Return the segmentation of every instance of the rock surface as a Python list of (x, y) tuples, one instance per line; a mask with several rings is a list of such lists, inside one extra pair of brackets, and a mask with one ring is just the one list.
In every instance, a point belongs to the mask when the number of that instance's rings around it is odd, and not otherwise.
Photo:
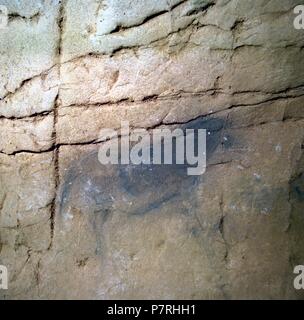
[[(149, 299), (304, 299), (303, 292), (293, 289), (294, 266), (304, 264), (304, 49), (304, 32), (293, 28), (293, 9), (301, 0), (259, 0), (252, 2), (241, 0), (176, 0), (164, 1), (94, 0), (84, 1), (78, 0), (12, 1), (0, 0), (9, 10), (8, 26), (0, 31), (0, 139), (0, 264), (7, 266), (9, 273), (9, 289), (0, 293), (1, 299)], [(129, 121), (131, 128), (185, 128), (198, 125), (207, 130), (207, 169), (204, 175), (197, 177), (186, 176), (183, 167), (162, 165), (138, 166), (100, 165), (97, 154), (102, 142), (99, 131), (106, 128), (119, 129), (121, 120)]]

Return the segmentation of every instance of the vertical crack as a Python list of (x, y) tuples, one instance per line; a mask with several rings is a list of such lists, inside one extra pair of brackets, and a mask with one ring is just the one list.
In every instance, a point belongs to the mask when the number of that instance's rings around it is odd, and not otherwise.
[(48, 249), (51, 249), (53, 245), (54, 234), (57, 203), (58, 190), (60, 182), (59, 173), (59, 148), (57, 136), (58, 109), (60, 105), (60, 100), (59, 95), (60, 97), (61, 75), (61, 65), (63, 34), (63, 27), (65, 19), (64, 1), (60, 1), (60, 5), (57, 25), (58, 23), (59, 38), (58, 36), (57, 59), (56, 63), (59, 67), (58, 75), (59, 79), (59, 86), (58, 93), (55, 100), (54, 105), (54, 116), (53, 137), (54, 149), (53, 153), (54, 161), (54, 182), (55, 192), (53, 201), (51, 207), (50, 227), (51, 231), (51, 238), (50, 245)]
[(54, 235), (55, 221), (56, 212), (57, 204), (57, 196), (59, 184), (59, 146), (57, 146), (57, 133), (56, 129), (58, 114), (58, 95), (57, 95), (54, 107), (54, 124), (53, 135), (53, 139), (55, 146), (53, 153), (54, 169), (54, 184), (55, 192), (53, 201), (51, 207), (51, 219), (50, 217), (51, 223), (50, 227), (51, 229), (51, 240), (49, 248), (50, 249), (52, 248)]
[(63, 42), (63, 32), (65, 21), (65, 0), (61, 0), (60, 3), (59, 13), (58, 18), (58, 22), (57, 22), (59, 30), (59, 36), (57, 52), (58, 61), (58, 65), (62, 64), (61, 63), (61, 58)]
[(225, 237), (224, 225), (225, 221), (225, 216), (223, 206), (224, 202), (223, 201), (223, 192), (222, 192), (219, 204), (220, 208), (221, 215), (220, 220), (218, 225), (218, 229), (224, 242), (225, 246), (225, 251), (224, 260), (227, 265), (228, 259), (228, 244)]
[[(225, 248), (223, 259), (224, 264), (224, 268), (228, 269), (227, 268), (228, 259), (229, 251), (229, 245), (226, 238), (225, 233), (225, 223), (224, 204), (224, 199), (223, 201), (224, 195), (223, 190), (222, 190), (220, 199), (219, 204), (221, 216), (218, 225), (218, 229), (222, 238)], [(227, 276), (225, 277), (222, 275), (220, 278), (220, 283), (219, 287), (225, 299), (229, 299), (229, 297), (228, 293), (225, 288), (227, 284), (225, 280), (226, 278), (227, 280)]]
[(40, 271), (41, 263), (41, 259), (39, 259), (36, 266), (35, 271), (35, 276), (36, 284), (38, 292), (38, 298), (40, 295), (40, 286), (41, 278)]

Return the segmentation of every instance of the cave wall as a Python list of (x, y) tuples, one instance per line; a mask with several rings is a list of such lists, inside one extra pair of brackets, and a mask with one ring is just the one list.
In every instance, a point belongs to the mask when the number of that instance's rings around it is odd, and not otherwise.
[[(242, 299), (300, 299), (304, 295), (293, 287), (293, 267), (304, 263), (304, 38), (304, 30), (296, 30), (293, 25), (295, 6), (304, 2), (300, 0), (66, 0), (24, 1), (0, 0), (8, 10), (8, 25), (0, 31), (0, 264), (7, 266), (9, 273), (9, 289), (0, 293), (2, 299), (36, 299), (40, 298), (87, 299)], [(152, 167), (151, 172), (143, 167), (100, 166), (96, 155), (100, 144), (99, 133), (102, 128), (118, 129), (122, 120), (129, 121), (131, 126), (149, 129), (190, 125), (196, 120), (208, 131), (207, 148), (207, 171), (197, 179), (182, 176), (176, 168)]]

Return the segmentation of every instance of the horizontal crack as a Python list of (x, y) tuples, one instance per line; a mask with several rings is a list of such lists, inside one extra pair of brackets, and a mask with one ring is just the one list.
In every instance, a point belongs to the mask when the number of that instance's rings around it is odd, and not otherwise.
[(29, 120), (33, 118), (42, 118), (47, 116), (51, 114), (53, 114), (54, 111), (52, 110), (50, 111), (45, 111), (34, 113), (30, 115), (26, 116), (19, 116), (21, 117), (15, 116), (11, 116), (7, 117), (5, 116), (0, 116), (0, 120), (4, 119), (9, 120)]
[(34, 80), (35, 79), (40, 78), (40, 77), (48, 75), (52, 70), (54, 68), (58, 65), (56, 64), (55, 64), (50, 67), (50, 68), (45, 70), (38, 74), (34, 75), (31, 77), (23, 80), (17, 88), (12, 92), (8, 92), (2, 97), (0, 97), (0, 102), (9, 98), (13, 95), (14, 95), (19, 91), (28, 83)]
[[(104, 143), (104, 141), (100, 141), (98, 138), (83, 142), (61, 143), (55, 144), (49, 148), (45, 150), (38, 151), (26, 150), (21, 150), (15, 151), (11, 153), (5, 153), (0, 150), (0, 154), (8, 156), (13, 156), (24, 153), (31, 154), (39, 154), (48, 153), (56, 151), (61, 147), (66, 146), (79, 146), (96, 145)], [(147, 131), (152, 130), (158, 128), (162, 126), (167, 126), (184, 125), (196, 120), (210, 117), (209, 113), (208, 115), (201, 115), (191, 119), (183, 122), (179, 122), (165, 123), (161, 122), (155, 125), (146, 127), (130, 127), (131, 130), (135, 128), (142, 129), (146, 129)], [(284, 119), (271, 121), (267, 121), (256, 124), (238, 127), (234, 127), (231, 129), (244, 129), (252, 127), (257, 127), (262, 125), (283, 122), (294, 122), (303, 121), (304, 118), (298, 118), (296, 119), (290, 118)], [(225, 129), (229, 129), (228, 127), (218, 129), (218, 131)], [(215, 113), (223, 112), (227, 110), (222, 110)], [(119, 135), (116, 137), (121, 138), (121, 136)]]
[(40, 12), (38, 12), (29, 17), (18, 14), (20, 13), (13, 12), (8, 15), (9, 22), (10, 21), (17, 19), (20, 19), (30, 21), (38, 21), (39, 19), (42, 15)]
[(150, 21), (163, 15), (164, 14), (172, 12), (173, 10), (187, 2), (189, 0), (183, 0), (170, 8), (157, 12), (154, 13), (149, 16), (145, 17), (142, 21), (137, 24), (135, 24), (131, 26), (118, 25), (115, 29), (108, 33), (101, 36), (103, 36), (110, 35), (118, 33), (141, 26)]

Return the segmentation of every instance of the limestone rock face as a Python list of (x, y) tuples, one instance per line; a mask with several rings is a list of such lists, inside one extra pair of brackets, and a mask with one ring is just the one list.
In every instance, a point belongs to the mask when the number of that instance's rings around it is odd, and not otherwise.
[[(293, 25), (295, 6), (304, 2), (300, 0), (258, 0), (253, 2), (241, 0), (135, 0), (78, 0), (12, 1), (0, 0), (0, 4), (8, 9), (8, 25), (0, 30), (0, 265), (5, 265), (9, 272), (9, 290), (0, 290), (1, 299), (284, 299), (304, 299), (303, 290), (294, 290), (294, 266), (304, 265), (304, 30), (296, 30)], [(199, 128), (207, 130), (207, 168), (202, 176), (188, 176), (184, 165), (138, 165), (100, 164), (97, 154), (105, 142), (100, 133), (102, 129), (120, 129), (121, 121), (128, 121), (131, 129), (147, 129), (151, 134), (153, 129)]]

